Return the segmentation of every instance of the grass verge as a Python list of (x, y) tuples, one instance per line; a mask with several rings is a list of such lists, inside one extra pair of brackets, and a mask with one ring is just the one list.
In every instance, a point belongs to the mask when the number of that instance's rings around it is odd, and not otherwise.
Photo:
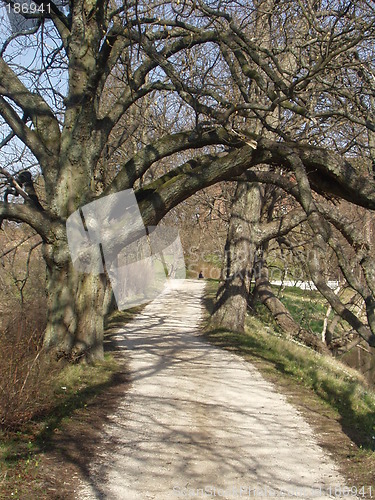
[(54, 399), (43, 413), (27, 421), (16, 431), (4, 431), (0, 433), (0, 498), (17, 498), (21, 499), (42, 497), (44, 492), (39, 470), (41, 456), (49, 447), (52, 438), (65, 425), (76, 416), (79, 410), (84, 411), (88, 404), (99, 394), (111, 386), (114, 375), (117, 370), (117, 363), (112, 356), (106, 355), (104, 361), (93, 366), (73, 365), (68, 365), (58, 374), (53, 382), (54, 388)]
[(375, 394), (365, 385), (364, 380), (359, 373), (330, 358), (319, 355), (310, 350), (278, 337), (269, 331), (255, 318), (250, 318), (247, 323), (246, 333), (238, 333), (218, 330), (207, 331), (206, 335), (209, 340), (217, 345), (231, 350), (249, 359), (255, 357), (267, 362), (269, 371), (276, 371), (280, 374), (291, 377), (297, 382), (313, 390), (322, 400), (333, 408), (339, 413), (343, 428), (355, 443), (364, 449), (375, 450)]
[[(210, 330), (208, 320), (205, 326), (205, 338), (215, 345), (233, 352), (256, 365), (263, 375), (277, 385), (281, 391), (291, 396), (291, 400), (310, 420), (314, 412), (317, 431), (325, 419), (335, 419), (341, 429), (351, 440), (343, 454), (346, 475), (355, 476), (354, 481), (371, 486), (375, 467), (375, 392), (369, 388), (363, 376), (357, 371), (332, 358), (318, 354), (310, 349), (282, 338), (281, 334), (275, 331), (271, 323), (267, 324), (255, 317), (248, 316), (245, 333), (232, 332), (224, 330)], [(213, 303), (218, 283), (209, 280), (206, 290), (205, 304), (208, 314), (212, 311)], [(334, 434), (332, 440), (339, 439)], [(330, 446), (334, 450), (333, 441)]]

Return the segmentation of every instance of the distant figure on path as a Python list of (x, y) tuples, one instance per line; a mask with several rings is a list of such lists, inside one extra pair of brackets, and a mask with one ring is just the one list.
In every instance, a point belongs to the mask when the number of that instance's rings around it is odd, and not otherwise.
[(201, 270), (199, 274), (199, 279), (203, 279), (204, 278), (203, 273)]

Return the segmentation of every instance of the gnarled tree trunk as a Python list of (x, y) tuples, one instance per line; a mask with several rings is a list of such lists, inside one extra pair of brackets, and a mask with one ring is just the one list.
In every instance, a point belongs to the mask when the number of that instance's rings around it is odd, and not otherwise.
[(105, 305), (106, 281), (105, 275), (87, 274), (79, 272), (74, 268), (69, 256), (67, 258), (67, 243), (61, 243), (57, 245), (44, 244), (44, 256), (47, 263), (47, 290), (48, 298), (47, 325), (44, 342), (47, 349), (55, 352), (58, 357), (65, 357), (72, 361), (80, 361), (84, 359), (88, 362), (92, 362), (103, 359), (103, 340)]
[(256, 250), (254, 239), (254, 232), (260, 217), (261, 201), (260, 185), (239, 181), (234, 196), (225, 249), (225, 260), (222, 272), (222, 280), (217, 295), (211, 323), (213, 327), (228, 329), (235, 331), (243, 331), (245, 322), (250, 283), (250, 275)]

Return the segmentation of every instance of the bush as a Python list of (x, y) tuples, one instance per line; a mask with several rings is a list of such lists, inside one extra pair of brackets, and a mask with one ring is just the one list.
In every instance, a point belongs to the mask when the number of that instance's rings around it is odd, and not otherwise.
[(51, 380), (51, 374), (54, 370), (52, 363), (45, 355), (42, 345), (42, 336), (45, 326), (45, 306), (38, 301), (22, 305), (14, 304), (14, 308), (7, 314), (6, 321), (0, 332), (0, 426), (4, 429), (17, 429), (23, 423), (42, 411), (52, 397), (53, 391)]

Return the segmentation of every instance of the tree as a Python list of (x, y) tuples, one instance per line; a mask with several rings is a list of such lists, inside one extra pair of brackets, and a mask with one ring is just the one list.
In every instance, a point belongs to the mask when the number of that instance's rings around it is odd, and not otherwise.
[[(249, 15), (252, 38), (247, 38), (243, 31), (235, 31), (232, 47), (238, 64), (227, 55), (228, 64), (240, 95), (237, 109), (253, 110), (252, 121), (246, 116), (247, 131), (263, 138), (258, 143), (257, 152), (267, 143), (268, 158), (265, 154), (265, 164), (260, 171), (247, 172), (247, 180), (272, 183), (276, 168), (281, 177), (286, 168), (293, 173), (298, 184), (283, 192), (294, 196), (305, 213), (309, 223), (316, 235), (326, 234), (325, 240), (332, 242), (333, 238), (328, 236), (333, 230), (321, 214), (317, 218), (315, 213), (322, 201), (312, 194), (312, 189), (319, 193), (334, 193), (356, 203), (354, 191), (348, 196), (333, 190), (332, 177), (323, 175), (321, 169), (309, 169), (307, 158), (309, 149), (316, 160), (321, 153), (312, 144), (324, 143), (334, 145), (334, 149), (343, 153), (370, 158), (373, 122), (366, 120), (368, 113), (364, 105), (372, 102), (363, 87), (365, 80), (370, 89), (369, 77), (374, 74), (371, 62), (365, 71), (359, 54), (364, 55), (370, 34), (365, 27), (371, 8), (366, 4), (358, 5), (361, 15), (361, 26), (355, 39), (348, 40), (349, 17), (358, 12), (352, 2), (327, 6), (307, 3), (285, 9), (285, 4), (268, 0), (255, 1), (253, 11)], [(232, 283), (240, 268), (243, 276), (258, 276), (256, 291), (286, 332), (321, 350), (326, 350), (325, 346), (299, 327), (283, 305), (274, 295), (269, 284), (267, 270), (253, 269), (254, 237), (248, 236), (256, 231), (258, 243), (268, 246), (267, 228), (259, 222), (251, 222), (253, 214), (245, 210), (241, 211), (241, 227), (246, 222), (253, 226), (245, 239), (253, 251), (241, 259), (236, 251), (236, 240), (232, 236), (238, 228), (238, 215), (234, 209), (228, 231), (225, 277), (219, 289), (213, 323), (230, 329), (243, 330), (249, 287), (233, 287)], [(335, 238), (335, 252), (341, 249), (340, 267), (349, 283), (362, 297), (366, 305), (368, 327), (344, 306), (322, 278), (322, 258), (314, 270), (314, 261), (309, 262), (309, 270), (318, 289), (334, 308), (370, 345), (374, 344), (374, 330), (372, 326), (374, 311), (374, 298), (370, 285), (359, 284), (346, 262), (351, 254), (342, 249)], [(283, 152), (274, 156), (271, 151), (281, 139)], [(271, 94), (277, 88), (281, 105), (277, 107)], [(293, 159), (297, 139), (305, 143), (305, 153), (300, 146)], [(324, 200), (325, 214), (337, 211)], [(246, 77), (252, 76), (250, 91), (246, 91)], [(354, 232), (342, 223), (340, 231)], [(320, 37), (323, 33), (331, 42), (327, 43)], [(298, 104), (294, 108), (291, 102), (293, 96)], [(350, 80), (352, 89), (348, 91), (346, 86)], [(334, 47), (339, 39), (344, 44)], [(372, 262), (367, 269), (374, 269)], [(286, 152), (293, 142), (292, 150)], [(264, 207), (268, 200), (262, 200)], [(283, 9), (285, 17), (280, 16)], [(338, 181), (344, 185), (347, 181)], [(267, 59), (272, 61), (268, 66)]]
[[(174, 207), (202, 188), (234, 177), (261, 164), (276, 165), (295, 170), (291, 158), (298, 157), (315, 190), (335, 194), (365, 207), (375, 209), (375, 185), (341, 156), (329, 150), (327, 127), (340, 116), (339, 133), (349, 123), (361, 130), (354, 146), (363, 146), (364, 131), (370, 131), (375, 127), (354, 96), (344, 91), (349, 73), (359, 82), (370, 57), (368, 49), (374, 26), (371, 8), (366, 2), (341, 2), (321, 11), (315, 10), (307, 0), (294, 5), (289, 2), (274, 2), (274, 10), (264, 14), (283, 37), (272, 50), (251, 37), (252, 20), (248, 13), (256, 2), (219, 1), (211, 3), (201, 1), (115, 2), (79, 0), (62, 6), (37, 0), (37, 4), (46, 7), (34, 34), (14, 33), (4, 40), (0, 61), (0, 114), (3, 120), (2, 152), (7, 155), (12, 142), (17, 149), (23, 144), (29, 156), (27, 166), (37, 163), (44, 185), (40, 211), (23, 192), (26, 203), (0, 203), (0, 218), (30, 224), (43, 239), (43, 252), (47, 267), (48, 317), (45, 345), (70, 358), (94, 360), (102, 357), (103, 301), (107, 285), (105, 275), (83, 274), (74, 269), (69, 255), (65, 223), (69, 215), (90, 201), (135, 186), (144, 225), (156, 224)], [(154, 113), (164, 110), (171, 127), (159, 129), (131, 147), (131, 134), (122, 134), (121, 126), (130, 123), (146, 96), (153, 99)], [(153, 165), (163, 164), (167, 157), (169, 161), (167, 170), (139, 184)], [(304, 31), (294, 32), (292, 18), (297, 15), (304, 18)], [(326, 145), (314, 132), (319, 128), (325, 130)], [(254, 119), (263, 126), (259, 133), (249, 126)], [(28, 63), (21, 62), (19, 49), (31, 56)], [(109, 176), (98, 175), (110, 164), (112, 169)], [(275, 134), (272, 138), (261, 137), (264, 129)], [(275, 112), (283, 116), (278, 125), (274, 125)], [(292, 117), (297, 117), (294, 132), (290, 124)], [(115, 245), (128, 235), (119, 235)]]
[(260, 217), (262, 201), (262, 194), (260, 185), (255, 183), (248, 183), (244, 181), (239, 181), (234, 195), (225, 248), (225, 260), (222, 272), (221, 285), (218, 291), (212, 319), (212, 323), (221, 328), (228, 328), (234, 331), (243, 331), (250, 287), (251, 273), (254, 263), (257, 250), (257, 239), (256, 234)]

